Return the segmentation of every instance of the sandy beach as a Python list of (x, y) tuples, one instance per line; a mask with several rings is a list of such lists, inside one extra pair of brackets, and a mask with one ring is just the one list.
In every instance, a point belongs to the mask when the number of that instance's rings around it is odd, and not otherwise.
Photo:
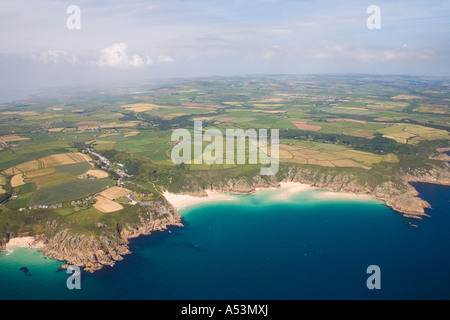
[[(205, 197), (197, 197), (186, 195), (182, 195), (166, 192), (163, 194), (167, 201), (173, 205), (177, 210), (197, 204), (218, 201), (229, 201), (236, 200), (236, 197), (232, 195), (208, 190), (205, 191), (209, 195)], [(280, 192), (270, 197), (271, 200), (279, 201), (288, 200), (295, 195), (306, 191), (315, 190), (321, 190), (321, 189), (305, 184), (294, 182), (281, 182), (279, 187), (267, 188), (257, 188), (256, 192), (268, 191), (272, 190), (276, 191), (279, 190)], [(314, 193), (312, 196), (316, 199), (349, 199), (374, 200), (373, 196), (365, 194), (355, 194), (344, 192), (323, 191), (323, 192)]]
[(317, 199), (345, 199), (343, 200), (350, 199), (371, 200), (375, 200), (376, 199), (372, 196), (368, 194), (356, 194), (345, 192), (339, 192), (325, 191), (327, 192), (322, 192), (315, 194), (314, 193), (314, 198)]
[(31, 246), (31, 245), (35, 240), (35, 238), (31, 237), (23, 237), (21, 238), (11, 238), (6, 246), (6, 249), (10, 249), (18, 247), (41, 248), (39, 246)]
[(167, 192), (167, 191), (163, 194), (167, 201), (173, 205), (177, 210), (190, 206), (198, 204), (207, 202), (224, 201), (231, 201), (236, 199), (236, 197), (232, 195), (206, 190), (208, 196), (204, 197), (196, 197), (187, 195), (183, 195), (175, 194)]
[[(275, 200), (286, 200), (290, 198), (290, 197), (294, 195), (302, 192), (317, 189), (309, 185), (293, 182), (281, 182), (279, 188), (273, 188), (273, 190), (278, 190), (282, 191), (270, 199)], [(266, 189), (262, 189), (260, 190), (264, 190)]]

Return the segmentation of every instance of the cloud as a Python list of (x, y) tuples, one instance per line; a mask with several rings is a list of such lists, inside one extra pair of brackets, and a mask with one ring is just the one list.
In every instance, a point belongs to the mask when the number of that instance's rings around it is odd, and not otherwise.
[(276, 45), (272, 45), (263, 50), (262, 55), (263, 58), (266, 59), (271, 59), (275, 57), (282, 49), (280, 46)]
[(153, 60), (147, 55), (143, 56), (136, 54), (129, 54), (128, 46), (124, 43), (116, 43), (111, 46), (100, 51), (100, 55), (96, 64), (101, 67), (106, 67), (122, 69), (136, 69), (145, 67), (153, 64)]
[(172, 57), (165, 55), (162, 55), (158, 56), (158, 61), (161, 63), (165, 63), (170, 64), (174, 62), (175, 62), (175, 58), (174, 60)]
[(314, 59), (343, 58), (366, 62), (380, 62), (405, 60), (412, 61), (429, 60), (437, 57), (437, 54), (431, 48), (417, 47), (413, 47), (405, 44), (399, 47), (374, 46), (354, 47), (344, 47), (340, 45), (336, 45), (328, 46), (322, 49), (308, 50), (307, 55)]
[(77, 63), (77, 57), (69, 54), (66, 52), (62, 50), (57, 49), (55, 50), (45, 50), (31, 54), (31, 58), (34, 60), (39, 61), (45, 63), (52, 63), (67, 62), (73, 64)]

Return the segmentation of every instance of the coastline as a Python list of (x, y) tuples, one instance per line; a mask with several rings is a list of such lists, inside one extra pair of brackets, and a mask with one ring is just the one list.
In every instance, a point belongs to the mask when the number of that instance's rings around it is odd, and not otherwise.
[[(396, 207), (402, 209), (402, 202), (398, 203), (383, 193), (378, 193), (362, 188), (332, 188), (328, 185), (321, 185), (309, 184), (295, 180), (282, 180), (284, 181), (264, 184), (260, 183), (248, 189), (240, 188), (236, 189), (230, 188), (207, 190), (202, 192), (185, 194), (176, 194), (165, 191), (163, 195), (169, 204), (168, 211), (173, 214), (161, 220), (150, 219), (141, 225), (133, 227), (129, 226), (121, 231), (120, 238), (113, 241), (104, 237), (97, 239), (79, 235), (71, 235), (69, 230), (64, 230), (51, 239), (30, 236), (11, 238), (8, 242), (0, 240), (0, 251), (20, 247), (40, 249), (45, 255), (59, 261), (84, 267), (84, 271), (91, 272), (99, 270), (105, 266), (113, 266), (115, 262), (123, 260), (124, 256), (129, 254), (129, 240), (144, 235), (148, 235), (155, 231), (166, 230), (168, 226), (183, 226), (181, 216), (177, 210), (198, 204), (226, 201), (234, 201), (239, 199), (236, 195), (252, 195), (260, 191), (278, 191), (270, 196), (270, 200), (281, 201), (287, 201), (297, 194), (313, 190), (320, 190), (312, 196), (317, 200), (324, 199), (358, 200), (369, 201), (375, 200), (382, 201), (390, 208), (401, 213), (406, 218), (420, 219), (427, 215), (417, 211), (410, 213), (396, 209)], [(427, 207), (428, 203), (417, 197), (418, 193), (412, 186), (405, 195), (410, 195), (419, 200), (423, 207)], [(405, 200), (410, 204), (410, 197)]]
[(206, 190), (206, 196), (195, 196), (183, 194), (177, 194), (166, 191), (162, 194), (165, 198), (176, 210), (180, 210), (185, 208), (191, 206), (202, 203), (207, 203), (221, 201), (232, 201), (237, 199), (234, 195), (210, 190)]
[[(260, 191), (279, 191), (281, 192), (271, 197), (272, 200), (281, 201), (289, 200), (289, 198), (297, 194), (307, 191), (316, 190), (320, 190), (325, 191), (315, 195), (315, 199), (335, 199), (352, 200), (356, 199), (367, 200), (377, 200), (373, 195), (367, 194), (353, 193), (341, 191), (330, 191), (323, 188), (315, 187), (311, 185), (298, 182), (285, 181), (279, 183), (278, 187), (272, 186), (255, 188), (253, 192), (248, 194), (253, 194)], [(184, 209), (191, 206), (199, 204), (210, 203), (221, 201), (233, 201), (237, 199), (232, 191), (230, 192), (221, 192), (209, 190), (205, 190), (206, 196), (201, 195), (197, 196), (185, 194), (177, 194), (166, 191), (162, 194), (165, 198), (172, 206), (178, 210)]]
[(5, 249), (13, 249), (19, 247), (25, 247), (35, 249), (41, 249), (43, 248), (43, 244), (39, 242), (33, 237), (27, 236), (29, 237), (21, 237), (11, 238), (7, 244), (5, 245)]

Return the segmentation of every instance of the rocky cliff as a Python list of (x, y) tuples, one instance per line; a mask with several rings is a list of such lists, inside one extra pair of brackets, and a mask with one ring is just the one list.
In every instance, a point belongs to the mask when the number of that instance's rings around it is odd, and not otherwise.
[[(221, 192), (235, 194), (253, 194), (257, 188), (272, 188), (278, 186), (280, 182), (286, 181), (291, 182), (298, 182), (322, 189), (334, 191), (341, 191), (359, 194), (368, 194), (372, 195), (376, 198), (385, 202), (387, 206), (407, 217), (420, 219), (427, 215), (424, 210), (431, 206), (420, 197), (418, 193), (408, 182), (420, 182), (450, 185), (450, 172), (448, 164), (442, 164), (427, 169), (411, 170), (406, 173), (400, 173), (390, 178), (386, 177), (381, 178), (375, 183), (366, 177), (362, 178), (360, 174), (355, 174), (350, 171), (334, 171), (330, 170), (326, 171), (295, 167), (288, 167), (283, 169), (277, 176), (267, 177), (262, 177), (258, 175), (251, 178), (247, 177), (232, 178), (227, 180), (211, 182), (207, 189)], [(181, 193), (196, 196), (206, 196), (205, 191), (197, 186), (193, 180), (192, 183), (186, 183), (190, 188), (186, 187)]]
[[(67, 229), (61, 231), (51, 238), (47, 238), (43, 236), (37, 236), (31, 246), (38, 247), (43, 251), (45, 255), (60, 261), (64, 261), (69, 265), (76, 265), (80, 267), (84, 267), (84, 271), (93, 272), (99, 270), (105, 266), (113, 266), (115, 262), (123, 260), (124, 256), (130, 254), (129, 245), (129, 240), (144, 235), (148, 235), (155, 231), (165, 230), (170, 226), (183, 226), (181, 222), (183, 218), (169, 205), (163, 211), (169, 212), (163, 216), (141, 219), (140, 224), (127, 225), (121, 230), (120, 235), (110, 231), (104, 231), (100, 237), (90, 236), (82, 234), (74, 234), (71, 230)], [(7, 240), (0, 240), (0, 245), (6, 245)], [(105, 226), (100, 227), (105, 228)]]

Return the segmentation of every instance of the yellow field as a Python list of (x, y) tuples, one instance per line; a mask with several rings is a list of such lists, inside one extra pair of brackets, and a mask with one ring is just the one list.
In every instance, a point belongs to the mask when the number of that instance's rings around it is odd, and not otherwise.
[[(56, 155), (48, 156), (39, 160), (33, 160), (16, 166), (8, 169), (4, 171), (5, 174), (12, 175), (16, 175), (20, 173), (26, 173), (40, 169), (51, 168), (57, 166), (71, 164), (86, 162), (91, 162), (92, 160), (89, 156), (81, 153), (67, 153), (65, 154), (60, 154)], [(39, 173), (31, 173), (35, 175), (39, 175)]]
[(398, 95), (393, 97), (392, 98), (392, 99), (397, 100), (409, 100), (418, 99), (422, 99), (424, 98), (416, 95)]
[(382, 102), (378, 101), (370, 101), (370, 104), (367, 106), (372, 109), (378, 109), (376, 108), (383, 109), (403, 108), (405, 108), (409, 106), (409, 104), (408, 102), (398, 101), (393, 102), (387, 101)]
[(312, 158), (308, 160), (308, 164), (311, 165), (317, 165), (327, 167), (336, 167), (329, 161), (320, 161), (313, 158)]
[(280, 144), (280, 160), (284, 162), (304, 164), (325, 166), (326, 167), (347, 167), (351, 168), (355, 167), (362, 168), (366, 170), (370, 170), (369, 165), (379, 163), (382, 161), (391, 162), (399, 161), (394, 155), (381, 156), (367, 152), (358, 151), (350, 149), (344, 151), (339, 149), (333, 151), (333, 147), (310, 144), (314, 149), (309, 147), (294, 145)]
[(24, 137), (23, 137), (16, 135), (6, 135), (4, 136), (0, 136), (0, 140), (4, 141), (5, 142), (9, 142), (26, 141), (31, 139)]
[(279, 152), (279, 158), (282, 159), (292, 159), (294, 158), (293, 154), (286, 150), (280, 149)]
[(20, 174), (13, 176), (11, 180), (11, 185), (13, 188), (24, 185), (25, 184), (23, 174)]
[(347, 131), (348, 135), (365, 138), (371, 139), (370, 138), (374, 137), (374, 131), (362, 129), (356, 129), (348, 132)]
[(121, 205), (113, 201), (102, 196), (99, 196), (95, 198), (97, 202), (94, 204), (94, 208), (103, 213), (110, 213), (122, 210), (123, 208)]
[(340, 152), (341, 155), (346, 157), (349, 158), (349, 157), (354, 159), (355, 160), (366, 163), (367, 164), (374, 164), (379, 163), (383, 161), (383, 156), (378, 155), (367, 152), (360, 151), (354, 150), (349, 150), (344, 152)]
[(238, 118), (225, 117), (221, 117), (223, 118), (217, 118), (217, 121), (222, 122), (230, 122)]
[(102, 196), (106, 198), (111, 200), (115, 200), (124, 196), (131, 193), (131, 191), (127, 189), (118, 187), (112, 187), (102, 192), (101, 195)]
[(400, 143), (406, 144), (407, 143), (409, 138), (414, 136), (415, 135), (407, 134), (407, 136), (401, 136), (401, 134), (396, 135), (392, 134), (390, 135), (383, 135), (383, 137), (394, 140)]
[(442, 109), (437, 108), (433, 108), (428, 106), (421, 106), (417, 108), (412, 111), (419, 112), (428, 113), (443, 114), (447, 114), (450, 112), (448, 109), (440, 108)]
[(333, 108), (340, 109), (355, 110), (368, 110), (364, 108), (352, 107), (335, 107)]
[[(253, 103), (277, 103), (281, 102), (285, 100), (284, 98), (267, 98), (265, 99), (261, 99), (257, 101), (253, 101)], [(281, 93), (280, 95), (282, 95)]]
[(445, 130), (431, 128), (419, 125), (407, 124), (398, 124), (391, 126), (378, 130), (378, 132), (382, 133), (384, 137), (392, 139), (400, 143), (405, 143), (417, 144), (422, 141), (429, 140), (445, 140), (449, 138), (449, 133)]
[(291, 121), (291, 122), (297, 129), (302, 130), (319, 131), (322, 129), (322, 126), (314, 125), (309, 125), (308, 126), (307, 121)]
[(84, 154), (80, 153), (67, 153), (65, 154), (59, 154), (50, 156), (43, 158), (40, 160), (43, 164), (45, 168), (62, 165), (65, 165), (79, 163), (92, 161), (90, 157)]
[(56, 171), (56, 169), (52, 168), (47, 168), (43, 169), (30, 171), (27, 171), (25, 174), (28, 179), (38, 178), (39, 177), (51, 174), (54, 174)]
[(22, 172), (23, 173), (25, 172), (39, 169), (39, 165), (38, 161), (34, 160), (19, 165), (6, 170), (4, 172), (9, 175), (14, 175)]
[(111, 133), (103, 134), (98, 137), (100, 139), (113, 136), (120, 136), (120, 133), (116, 132), (115, 133)]
[(124, 137), (126, 138), (129, 137), (133, 137), (139, 134), (139, 131), (133, 131), (125, 133)]
[(331, 162), (337, 167), (348, 167), (363, 168), (369, 171), (370, 167), (362, 165), (352, 160), (346, 159), (348, 160), (336, 160)]
[(58, 133), (64, 130), (66, 128), (54, 128), (47, 130), (51, 133)]
[(100, 170), (90, 170), (85, 173), (91, 176), (95, 177), (99, 179), (107, 178), (109, 176), (107, 172)]
[(138, 112), (145, 112), (157, 109), (161, 108), (160, 107), (160, 106), (153, 104), (143, 103), (140, 103), (136, 104), (132, 104), (121, 106), (121, 108), (123, 108), (129, 111)]
[(5, 177), (1, 176), (0, 177), (0, 194), (5, 194), (6, 192), (3, 188), (4, 185), (6, 185), (6, 181)]

